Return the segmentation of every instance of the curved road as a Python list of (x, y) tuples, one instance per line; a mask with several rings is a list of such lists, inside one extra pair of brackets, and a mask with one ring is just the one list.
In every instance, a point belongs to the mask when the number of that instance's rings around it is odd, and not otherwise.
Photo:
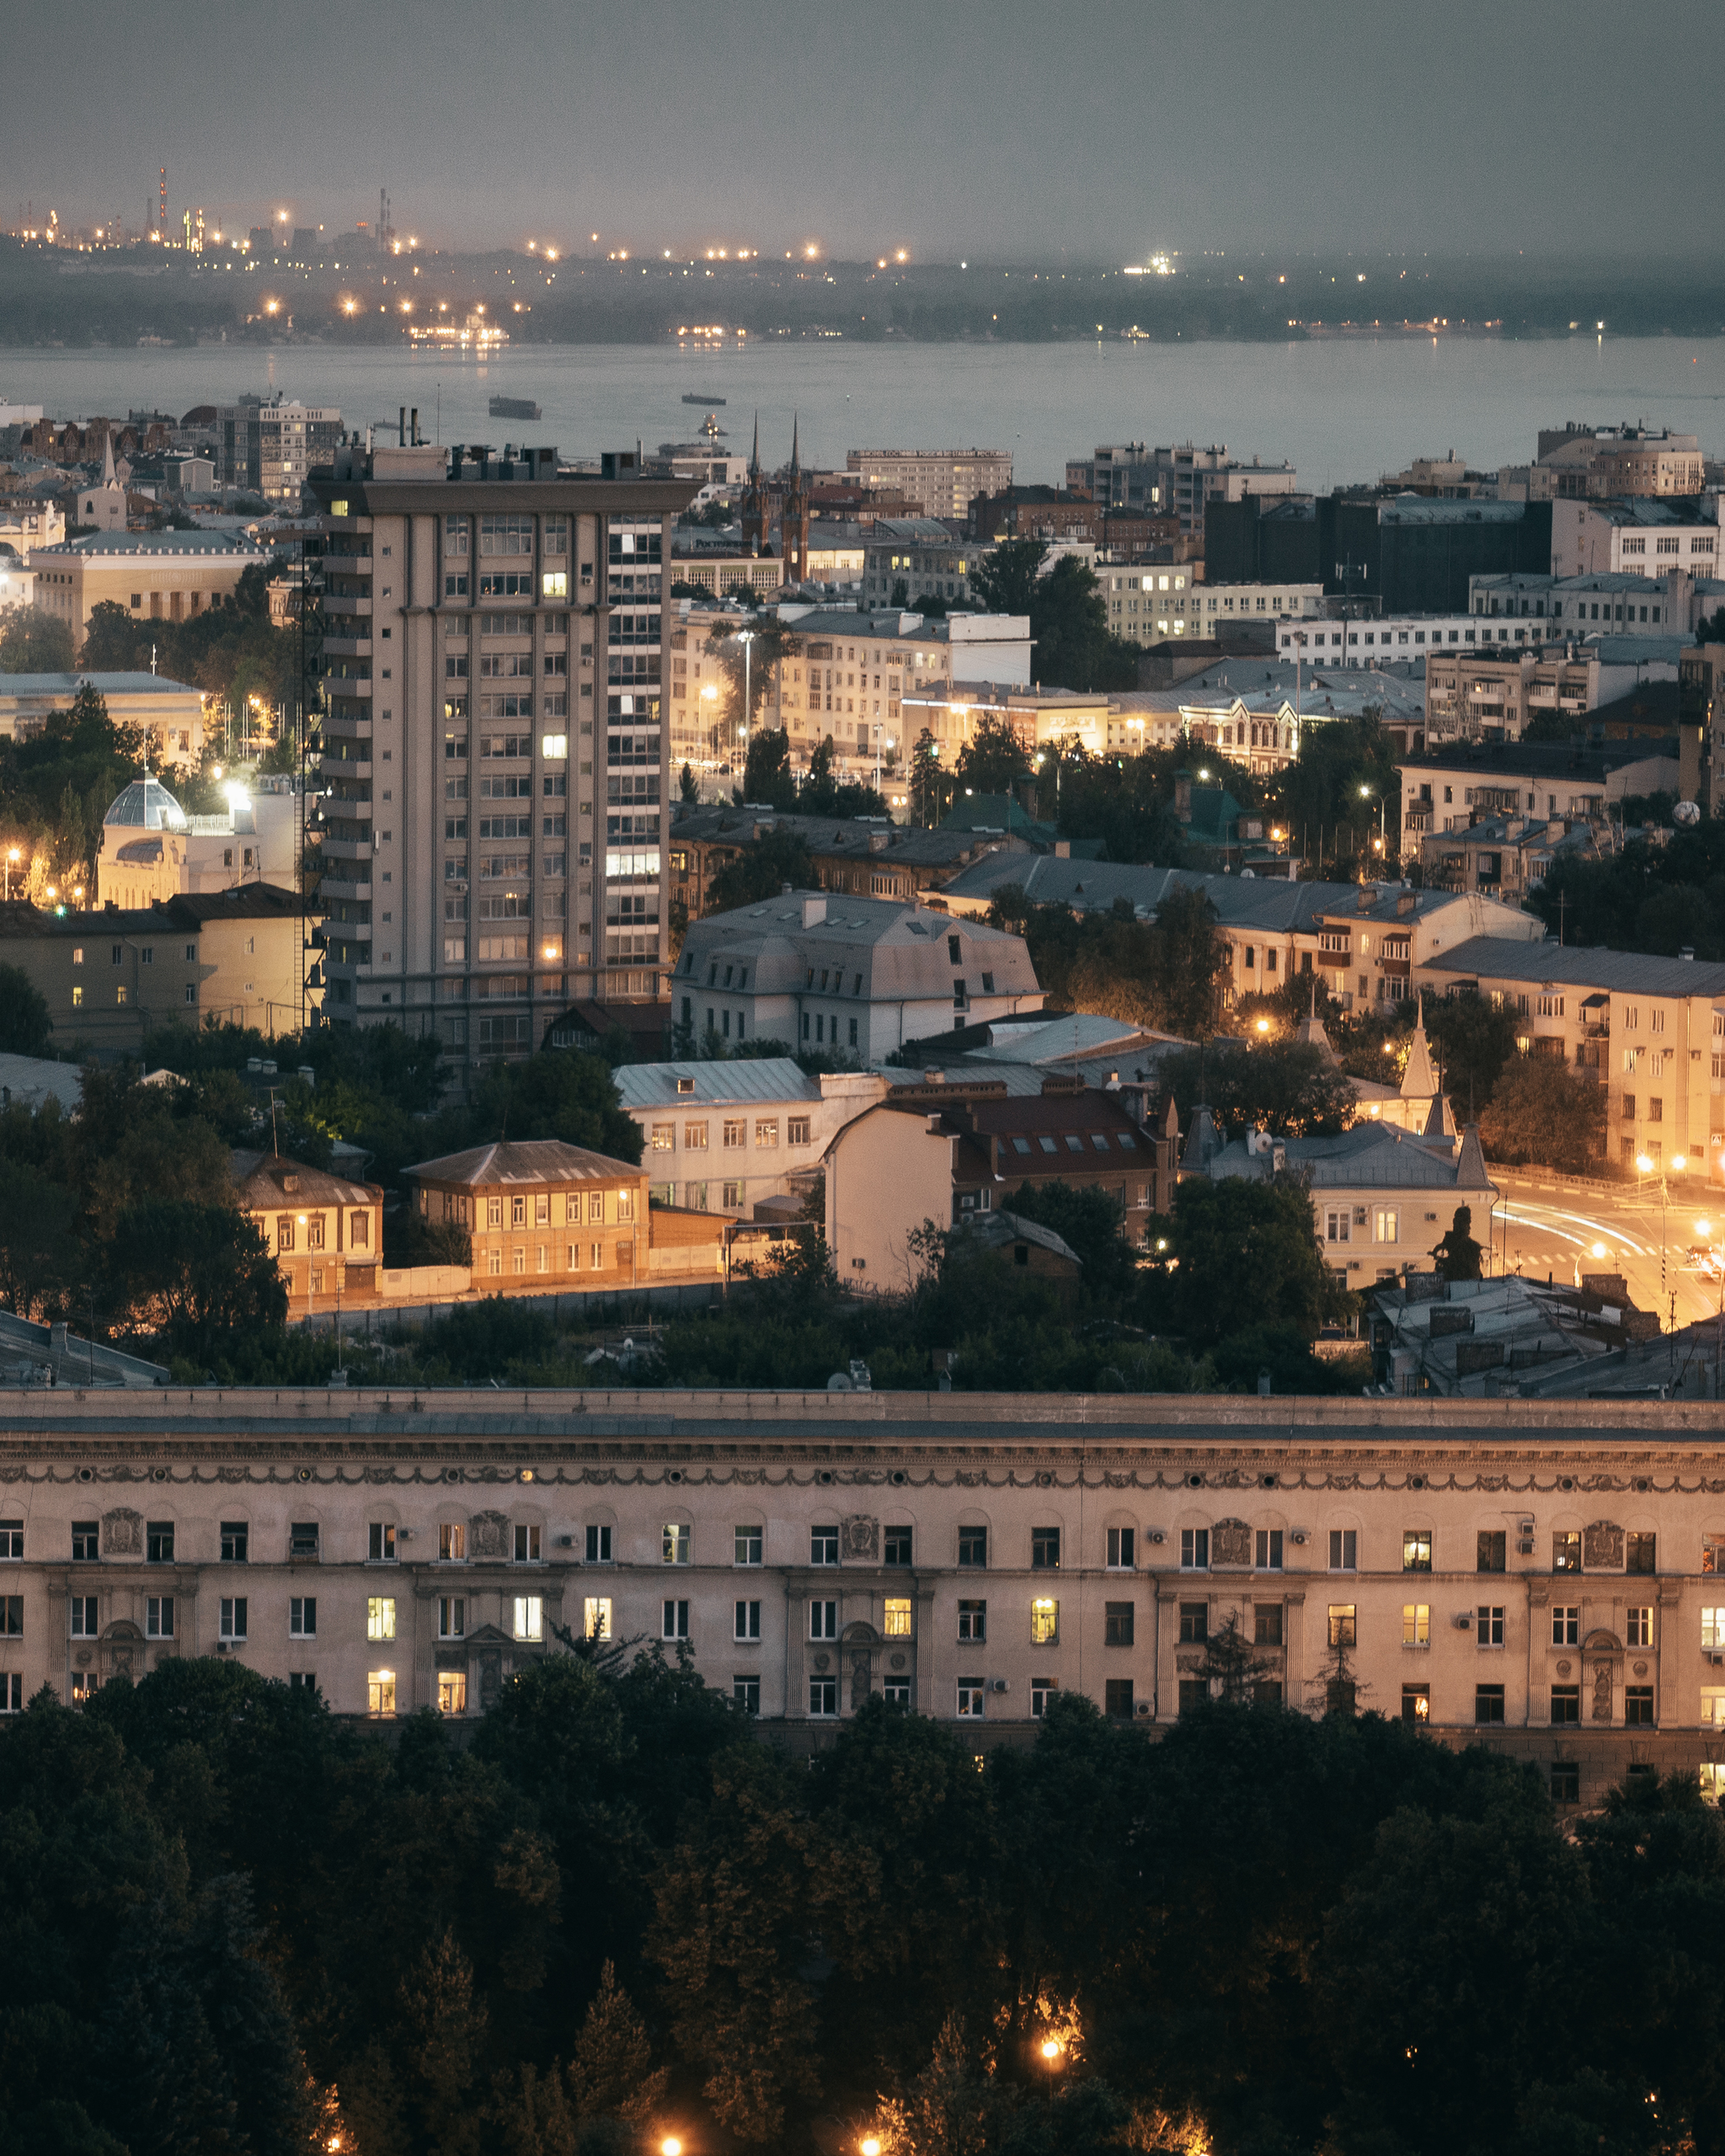
[[(1567, 1186), (1551, 1177), (1494, 1167), (1489, 1171), (1499, 1194), (1492, 1211), (1491, 1273), (1520, 1272), (1530, 1278), (1574, 1286), (1583, 1272), (1622, 1273), (1637, 1307), (1658, 1312), (1663, 1327), (1674, 1321), (1680, 1326), (1719, 1315), (1722, 1283), (1712, 1263), (1698, 1254), (1707, 1245), (1725, 1258), (1725, 1190), (1706, 1193), (1691, 1185), (1674, 1185), (1663, 1214), (1657, 1182), (1649, 1188)], [(1487, 1240), (1477, 1217), (1473, 1231), (1482, 1244)]]

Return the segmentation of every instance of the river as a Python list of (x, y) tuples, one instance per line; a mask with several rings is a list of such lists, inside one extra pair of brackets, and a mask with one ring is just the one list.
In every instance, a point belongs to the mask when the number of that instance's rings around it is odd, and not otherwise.
[[(794, 342), (700, 353), (664, 347), (516, 345), (484, 361), (403, 350), (322, 345), (56, 350), (0, 348), (0, 401), (42, 404), (57, 419), (154, 408), (175, 413), (274, 387), (309, 404), (338, 405), (350, 425), (394, 421), (399, 406), (418, 404), (426, 437), (500, 446), (505, 439), (554, 444), (567, 456), (695, 438), (702, 413), (680, 403), (684, 392), (724, 396), (719, 421), (745, 450), (757, 408), (766, 462), (788, 457), (794, 412), (805, 464), (841, 467), (850, 448), (983, 446), (1011, 450), (1018, 480), (1060, 483), (1066, 458), (1118, 440), (1225, 442), (1235, 456), (1294, 463), (1302, 486), (1320, 491), (1402, 468), (1411, 456), (1456, 452), (1480, 468), (1531, 461), (1540, 426), (1643, 419), (1699, 435), (1705, 452), (1725, 454), (1725, 340), (1357, 337), (1279, 344), (1120, 343), (979, 345)], [(498, 392), (539, 403), (542, 421), (492, 420), (487, 400)]]

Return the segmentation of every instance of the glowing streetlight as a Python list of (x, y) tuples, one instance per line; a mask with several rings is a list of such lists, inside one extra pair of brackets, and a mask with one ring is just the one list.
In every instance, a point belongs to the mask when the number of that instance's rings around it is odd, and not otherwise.
[(1261, 1036), (1268, 1034), (1270, 1029), (1269, 1021), (1266, 1018), (1261, 1017), (1256, 1022), (1256, 1030)]
[(1608, 1255), (1607, 1245), (1601, 1241), (1595, 1241), (1591, 1247), (1591, 1256), (1597, 1260), (1604, 1260)]
[(871, 2134), (864, 2137), (860, 2143), (860, 2156), (880, 2156), (881, 2143), (878, 2137)]
[(1043, 2057), (1052, 2063), (1060, 2057), (1061, 2047), (1057, 2040), (1049, 2037), (1044, 2041), (1040, 2047)]
[(672, 2135), (665, 2137), (660, 2144), (660, 2156), (682, 2156), (682, 2143), (678, 2137)]
[(4, 873), (4, 898), (9, 903), (9, 878), (13, 868), (21, 859), (21, 850), (15, 846), (8, 850), (5, 858)]

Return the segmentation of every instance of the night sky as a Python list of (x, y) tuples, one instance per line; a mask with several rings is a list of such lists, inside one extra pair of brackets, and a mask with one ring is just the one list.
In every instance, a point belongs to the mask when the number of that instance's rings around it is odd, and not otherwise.
[(821, 9), (770, 0), (572, 6), (564, 0), (269, 4), (162, 0), (144, 13), (113, 4), (22, 10), (8, 23), (1, 221), (55, 207), (64, 222), (140, 221), (165, 161), (173, 222), (188, 205), (232, 230), (267, 222), (277, 211), (338, 230), (376, 216), (379, 185), (391, 189), (398, 229), (435, 247), (552, 244), (686, 253), (724, 243), (778, 253), (810, 243), (851, 257), (905, 247), (918, 259), (1140, 261), (1153, 249), (1535, 253), (1572, 259), (1719, 250), (1711, 202), (1725, 7), (1679, 0), (1650, 13), (1582, 0), (1445, 0), (1444, 4), (1231, 1), (1199, 9), (1119, 0), (1003, 0)]

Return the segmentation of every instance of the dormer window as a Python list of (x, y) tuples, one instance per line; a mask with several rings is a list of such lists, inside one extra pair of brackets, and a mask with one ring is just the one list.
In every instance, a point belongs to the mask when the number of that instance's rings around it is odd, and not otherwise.
[(681, 1077), (676, 1081), (676, 1091), (679, 1095), (693, 1094), (695, 1083), (692, 1078)]

